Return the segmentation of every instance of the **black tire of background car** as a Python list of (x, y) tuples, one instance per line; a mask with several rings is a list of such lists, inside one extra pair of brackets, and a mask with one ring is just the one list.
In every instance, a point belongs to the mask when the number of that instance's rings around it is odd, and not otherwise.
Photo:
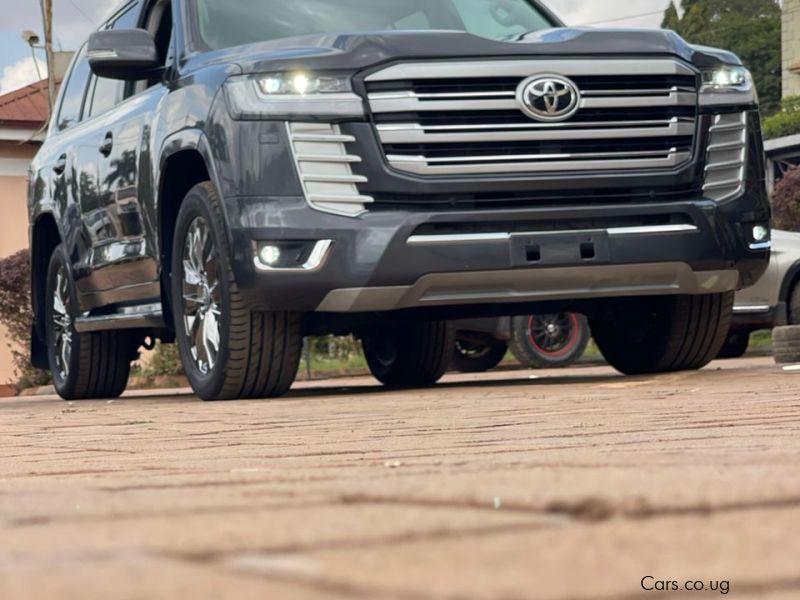
[(750, 338), (750, 333), (746, 332), (740, 332), (738, 333), (731, 333), (726, 340), (719, 354), (718, 358), (725, 359), (732, 359), (739, 358), (745, 355), (749, 346)]
[(718, 356), (729, 332), (735, 293), (728, 292), (723, 294), (622, 299), (609, 306), (609, 312), (589, 320), (595, 341), (608, 362), (620, 372), (631, 375), (701, 369)]
[(778, 327), (773, 330), (773, 352), (775, 360), (777, 364), (785, 364), (800, 363), (800, 325), (793, 325), (791, 326)]
[(435, 384), (446, 372), (452, 362), (455, 345), (456, 330), (450, 323), (443, 321), (394, 324), (371, 331), (362, 337), (362, 343), (367, 364), (374, 377), (388, 387), (423, 387)]
[[(45, 311), (48, 357), (56, 392), (67, 401), (118, 398), (125, 390), (129, 378), (131, 362), (136, 358), (139, 345), (134, 332), (120, 331), (109, 331), (77, 333), (74, 329), (74, 321), (77, 314), (78, 299), (75, 285), (71, 273), (68, 255), (63, 245), (59, 245), (51, 258), (47, 274)], [(59, 270), (66, 275), (67, 287), (71, 308), (69, 317), (72, 323), (69, 327), (72, 336), (71, 353), (68, 363), (69, 367), (63, 377), (57, 365), (53, 299)]]
[(800, 325), (800, 282), (794, 284), (789, 297), (788, 308), (788, 325)]
[(588, 320), (582, 315), (571, 313), (566, 313), (561, 317), (568, 320), (569, 327), (562, 345), (550, 352), (538, 344), (532, 332), (532, 327), (537, 315), (515, 317), (512, 321), (512, 338), (510, 344), (510, 349), (520, 363), (524, 366), (540, 369), (547, 368), (565, 368), (573, 364), (582, 357), (591, 338), (591, 334)]
[(456, 340), (454, 354), (452, 364), (452, 368), (457, 371), (463, 373), (476, 373), (485, 372), (493, 369), (498, 366), (505, 356), (508, 350), (507, 344), (500, 342), (493, 344), (486, 344), (480, 345), (464, 340)]
[[(225, 231), (224, 217), (218, 192), (210, 181), (195, 186), (187, 195), (182, 205), (177, 219), (172, 260), (172, 302), (177, 340), (184, 369), (194, 392), (204, 400), (256, 399), (278, 397), (287, 393), (296, 377), (301, 356), (302, 344), (300, 317), (297, 313), (279, 312), (269, 313), (253, 312), (247, 307), (238, 289), (231, 266), (232, 257)], [(217, 362), (207, 375), (202, 374), (193, 360), (185, 334), (185, 325), (182, 316), (183, 299), (182, 288), (182, 261), (184, 238), (190, 225), (196, 217), (202, 217), (210, 227), (212, 241), (215, 246), (222, 271), (219, 278), (222, 300), (220, 348)]]

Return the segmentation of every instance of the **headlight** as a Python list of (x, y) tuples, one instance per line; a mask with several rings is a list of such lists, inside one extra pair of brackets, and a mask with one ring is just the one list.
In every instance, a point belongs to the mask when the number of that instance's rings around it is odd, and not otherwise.
[(701, 105), (755, 104), (758, 100), (753, 78), (749, 70), (742, 66), (724, 65), (713, 69), (702, 71), (702, 85), (700, 101)]
[(225, 83), (225, 92), (229, 107), (234, 118), (244, 120), (309, 118), (316, 119), (358, 118), (364, 116), (362, 99), (353, 92), (351, 80), (348, 75), (336, 74), (318, 74), (303, 72), (292, 72), (232, 77)]
[(704, 89), (712, 89), (718, 91), (747, 91), (753, 87), (753, 82), (751, 74), (745, 67), (737, 66), (724, 66), (711, 70), (707, 70), (703, 72), (703, 85)]
[(352, 92), (352, 84), (349, 76), (341, 75), (318, 75), (302, 72), (295, 73), (281, 73), (256, 77), (259, 89), (265, 95), (297, 95), (343, 93)]

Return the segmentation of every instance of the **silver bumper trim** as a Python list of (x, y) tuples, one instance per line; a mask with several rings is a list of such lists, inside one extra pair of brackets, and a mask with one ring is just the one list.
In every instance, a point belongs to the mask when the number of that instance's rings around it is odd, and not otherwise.
[(670, 225), (642, 226), (620, 227), (596, 230), (558, 230), (519, 232), (501, 232), (433, 235), (415, 235), (408, 238), (407, 243), (410, 246), (453, 245), (468, 243), (495, 243), (506, 242), (515, 237), (540, 236), (571, 234), (583, 234), (605, 232), (612, 236), (662, 234), (675, 233), (698, 232), (699, 230), (695, 225), (687, 224), (674, 224)]
[(695, 295), (718, 293), (736, 290), (739, 282), (738, 270), (728, 270), (695, 272), (688, 264), (680, 262), (647, 264), (515, 269), (495, 271), (427, 274), (408, 286), (353, 288), (332, 290), (317, 307), (317, 312), (371, 312), (426, 307), (472, 304), (530, 302), (540, 301), (682, 294)]
[(737, 314), (757, 314), (766, 313), (770, 311), (772, 307), (768, 305), (740, 305), (735, 307), (734, 305), (733, 312)]

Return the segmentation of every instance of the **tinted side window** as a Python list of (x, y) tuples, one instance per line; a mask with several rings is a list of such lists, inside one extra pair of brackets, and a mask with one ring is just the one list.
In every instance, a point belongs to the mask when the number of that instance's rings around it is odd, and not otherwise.
[(124, 82), (105, 78), (95, 78), (95, 83), (92, 95), (91, 103), (91, 107), (89, 111), (89, 117), (93, 117), (98, 116), (112, 109), (121, 99)]
[(59, 131), (62, 131), (80, 122), (85, 93), (91, 72), (86, 54), (85, 45), (81, 50), (77, 58), (68, 80), (65, 88), (57, 122)]

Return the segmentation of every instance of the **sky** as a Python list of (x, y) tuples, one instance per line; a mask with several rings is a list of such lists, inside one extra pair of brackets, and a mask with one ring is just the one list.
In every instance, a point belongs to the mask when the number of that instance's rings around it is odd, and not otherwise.
[[(37, 72), (30, 48), (20, 37), (24, 30), (34, 30), (43, 39), (38, 0), (8, 0), (15, 5), (13, 10), (4, 10), (0, 27), (0, 95), (38, 80)], [(608, 3), (602, 0), (542, 0), (569, 25), (589, 25), (619, 27), (658, 27), (669, 0), (630, 0)], [(74, 50), (87, 38), (89, 33), (106, 17), (117, 4), (117, 0), (53, 0), (54, 10), (54, 42), (56, 50)], [(45, 72), (45, 64), (43, 53), (37, 52), (41, 72)]]

